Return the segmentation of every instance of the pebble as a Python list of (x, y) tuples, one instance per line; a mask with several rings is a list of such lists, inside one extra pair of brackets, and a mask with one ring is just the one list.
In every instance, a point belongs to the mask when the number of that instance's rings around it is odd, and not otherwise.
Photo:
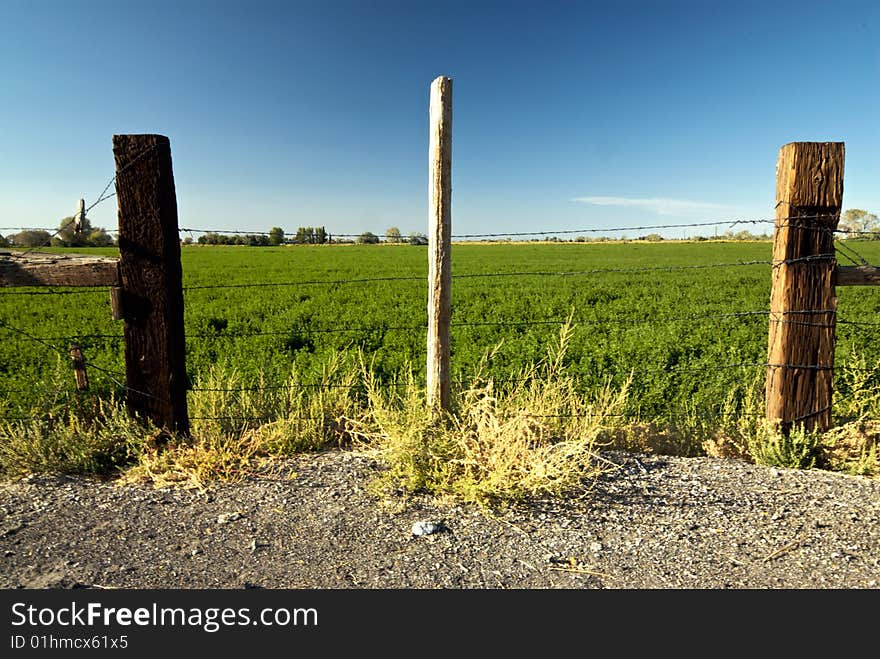
[(412, 535), (419, 536), (432, 534), (443, 530), (443, 524), (439, 522), (427, 521), (417, 521), (412, 528)]
[(237, 512), (230, 513), (224, 513), (219, 515), (217, 519), (217, 523), (222, 524), (238, 520), (242, 517), (241, 513)]

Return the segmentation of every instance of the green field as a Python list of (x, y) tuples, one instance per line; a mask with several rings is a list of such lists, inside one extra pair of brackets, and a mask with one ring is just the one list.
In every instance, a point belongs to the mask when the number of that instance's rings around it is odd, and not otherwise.
[[(455, 381), (471, 379), (485, 354), (496, 348), (486, 373), (500, 380), (516, 377), (523, 367), (543, 359), (558, 335), (562, 321), (572, 314), (574, 328), (565, 363), (584, 391), (633, 378), (628, 413), (651, 419), (672, 419), (681, 414), (716, 415), (727, 398), (737, 398), (762, 380), (766, 358), (771, 247), (769, 242), (668, 242), (588, 243), (454, 244), (453, 249), (452, 367)], [(364, 351), (378, 376), (389, 383), (412, 369), (418, 384), (424, 382), (426, 348), (427, 248), (407, 245), (327, 245), (268, 248), (193, 246), (182, 247), (188, 375), (197, 388), (211, 367), (240, 374), (245, 385), (284, 383), (295, 366), (308, 382), (334, 354)], [(90, 373), (92, 389), (110, 394), (124, 378), (122, 324), (111, 319), (107, 289), (51, 289), (72, 294), (45, 295), (45, 289), (1, 289), (0, 294), (0, 387), (6, 399), (1, 412), (7, 418), (26, 413), (42, 397), (72, 395), (73, 379), (65, 356), (70, 343), (77, 342), (94, 368)], [(840, 287), (836, 388), (844, 398), (854, 371), (875, 378), (880, 344), (871, 340), (880, 321), (880, 291), (870, 287)], [(880, 243), (850, 243), (873, 264), (880, 258)], [(75, 251), (114, 254), (114, 249)]]

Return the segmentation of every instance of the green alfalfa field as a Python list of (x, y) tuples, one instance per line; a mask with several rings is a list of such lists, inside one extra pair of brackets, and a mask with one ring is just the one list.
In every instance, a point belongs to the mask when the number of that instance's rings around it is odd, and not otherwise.
[[(770, 241), (556, 242), (453, 244), (452, 330), (453, 416), (462, 437), (482, 433), (464, 428), (474, 414), (491, 415), (499, 425), (515, 420), (501, 435), (536, 432), (551, 444), (573, 432), (633, 448), (696, 455), (708, 452), (805, 467), (816, 465), (821, 438), (774, 439), (770, 448), (762, 425), (771, 265)], [(253, 454), (315, 449), (336, 441), (369, 443), (395, 432), (402, 438), (395, 450), (409, 455), (437, 434), (420, 414), (424, 402), (428, 254), (424, 246), (382, 244), (263, 247), (183, 245), (182, 250), (189, 406), (194, 436), (234, 437)], [(40, 444), (61, 426), (74, 435), (98, 418), (125, 426), (122, 322), (112, 320), (107, 289), (6, 289), (0, 293), (0, 388), (5, 392), (0, 410), (7, 436), (29, 435), (33, 454), (30, 460), (4, 458), (7, 471), (48, 468), (66, 461)], [(845, 468), (869, 471), (875, 457), (872, 430), (880, 408), (880, 342), (872, 340), (880, 323), (880, 291), (872, 287), (839, 287), (834, 411), (835, 427), (858, 428), (859, 446)], [(90, 391), (76, 393), (67, 350), (72, 343), (80, 345), (90, 366)], [(144, 448), (125, 430), (128, 445), (103, 462), (144, 462)], [(408, 464), (397, 471), (400, 478), (425, 481), (425, 464)], [(878, 261), (880, 242), (849, 243), (870, 262)], [(450, 457), (443, 451), (426, 462), (436, 464)], [(116, 255), (112, 248), (77, 251)], [(98, 468), (85, 456), (82, 470)]]

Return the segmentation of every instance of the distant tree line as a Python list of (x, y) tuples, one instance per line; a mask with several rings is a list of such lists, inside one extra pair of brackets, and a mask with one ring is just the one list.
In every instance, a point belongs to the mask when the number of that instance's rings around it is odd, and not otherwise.
[[(201, 245), (232, 245), (255, 246), (271, 246), (269, 236), (265, 234), (237, 234), (233, 235), (214, 232), (208, 232), (198, 237), (196, 242)], [(183, 243), (187, 243), (186, 238)]]
[[(102, 227), (93, 227), (89, 219), (84, 217), (77, 231), (73, 216), (67, 216), (60, 221), (58, 230), (53, 233), (42, 229), (29, 229), (5, 236), (0, 235), (0, 247), (16, 247), (31, 248), (47, 246), (58, 247), (111, 247), (116, 245), (115, 239)], [(300, 226), (292, 238), (288, 240), (282, 227), (272, 227), (268, 233), (240, 234), (224, 234), (220, 232), (206, 232), (195, 241), (201, 245), (276, 246), (286, 244), (317, 244), (340, 243), (378, 244), (382, 241), (379, 236), (369, 231), (363, 232), (354, 240), (338, 237), (334, 239), (326, 231), (325, 227)], [(838, 227), (843, 233), (842, 238), (880, 240), (880, 222), (877, 215), (862, 209), (848, 209), (841, 216)], [(678, 239), (665, 237), (656, 233), (650, 233), (631, 239), (624, 235), (618, 238), (603, 236), (578, 236), (567, 239), (551, 236), (533, 239), (529, 242), (576, 242), (637, 241), (656, 242)], [(770, 240), (773, 236), (767, 233), (756, 234), (746, 230), (735, 232), (729, 231), (709, 237), (698, 235), (683, 239), (696, 241), (719, 240), (747, 241)], [(412, 232), (405, 239), (397, 227), (392, 226), (385, 230), (385, 242), (415, 245), (428, 245), (428, 239), (424, 233)], [(189, 245), (194, 242), (192, 237), (187, 236), (182, 242)], [(501, 240), (511, 242), (510, 237)]]
[[(324, 227), (299, 227), (293, 239), (287, 240), (284, 229), (280, 227), (272, 227), (267, 234), (225, 234), (221, 232), (207, 232), (200, 236), (195, 242), (201, 245), (239, 245), (260, 247), (265, 246), (277, 246), (285, 244), (324, 244), (329, 241), (329, 237)], [(193, 241), (191, 237), (184, 238), (184, 244), (191, 244)]]
[(115, 239), (101, 227), (92, 227), (91, 223), (87, 217), (83, 218), (81, 225), (77, 231), (74, 222), (74, 217), (70, 216), (62, 219), (59, 224), (59, 228), (54, 233), (41, 229), (30, 229), (6, 236), (0, 236), (0, 246), (7, 246), (31, 248), (42, 247), (109, 247), (117, 245)]
[[(329, 244), (378, 244), (382, 242), (381, 237), (367, 230), (354, 239), (338, 236), (333, 238), (323, 226), (300, 226), (290, 239), (282, 227), (274, 227), (266, 234), (225, 234), (218, 231), (204, 233), (195, 240), (190, 236), (185, 237), (182, 242), (186, 245), (196, 243), (200, 245), (276, 246), (286, 244), (314, 245)], [(428, 240), (426, 234), (414, 232), (405, 238), (397, 227), (391, 227), (385, 231), (385, 242), (415, 245), (428, 245)]]

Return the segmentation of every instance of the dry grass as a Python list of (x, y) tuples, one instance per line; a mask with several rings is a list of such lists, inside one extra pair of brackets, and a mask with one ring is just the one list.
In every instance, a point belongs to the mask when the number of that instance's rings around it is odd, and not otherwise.
[(176, 437), (143, 425), (128, 415), (122, 402), (83, 395), (71, 402), (48, 400), (27, 419), (0, 424), (0, 474), (10, 477), (36, 473), (108, 474), (122, 471), (121, 482), (146, 482), (158, 487), (179, 486), (205, 489), (212, 481), (233, 481), (276, 470), (279, 458), (303, 452), (345, 447), (374, 455), (385, 467), (375, 490), (420, 491), (483, 503), (585, 490), (604, 469), (600, 451), (607, 449), (689, 456), (709, 455), (794, 468), (814, 467), (874, 477), (880, 476), (880, 393), (874, 385), (878, 366), (862, 365), (841, 372), (839, 382), (851, 393), (835, 405), (839, 426), (822, 435), (795, 430), (783, 437), (763, 421), (763, 378), (759, 375), (732, 391), (719, 417), (708, 421), (695, 412), (672, 426), (624, 418), (629, 385), (614, 389), (608, 385), (588, 395), (578, 391), (575, 379), (566, 373), (565, 355), (571, 334), (571, 324), (565, 324), (545, 360), (500, 383), (485, 375), (493, 353), (487, 353), (469, 385), (454, 390), (450, 412), (438, 418), (428, 412), (423, 389), (410, 373), (402, 382), (380, 382), (362, 355), (355, 359), (333, 358), (323, 368), (320, 386), (305, 386), (297, 371), (280, 387), (247, 386), (236, 372), (209, 371), (188, 397), (192, 431), (185, 437)]
[(880, 421), (864, 419), (850, 422), (835, 428), (824, 434), (818, 448), (818, 466), (834, 471), (858, 475), (878, 477), (880, 473)]
[(141, 440), (145, 431), (144, 427), (129, 415), (123, 404), (114, 399), (103, 400), (84, 395), (77, 398), (74, 406), (32, 410), (29, 418), (0, 424), (0, 474), (10, 477), (23, 476), (35, 473), (65, 473), (91, 475), (103, 475), (135, 462), (139, 457)]
[(211, 369), (195, 387), (188, 402), (192, 423), (189, 436), (175, 438), (143, 451), (137, 464), (126, 471), (124, 481), (149, 481), (158, 487), (176, 485), (203, 488), (212, 480), (235, 481), (272, 468), (273, 459), (296, 453), (338, 447), (348, 442), (346, 427), (349, 416), (362, 415), (363, 399), (357, 392), (358, 372), (354, 365), (336, 356), (324, 366), (320, 386), (305, 386), (298, 372), (293, 371), (282, 387), (266, 388), (259, 383), (252, 387), (245, 386), (236, 372), (226, 373)]
[[(561, 330), (558, 344), (551, 349), (546, 360), (514, 377), (512, 384), (502, 386), (482, 376), (482, 367), (469, 387), (454, 392), (450, 413), (438, 419), (431, 416), (419, 388), (403, 387), (403, 394), (380, 387), (365, 368), (370, 414), (348, 426), (360, 449), (371, 452), (388, 467), (378, 487), (428, 492), (483, 503), (540, 494), (558, 495), (573, 489), (582, 489), (604, 469), (597, 453), (619, 424), (617, 415), (626, 402), (626, 389), (616, 391), (606, 388), (588, 400), (577, 393), (574, 379), (566, 375), (563, 363), (571, 329), (567, 323)], [(493, 356), (486, 354), (484, 364)]]

